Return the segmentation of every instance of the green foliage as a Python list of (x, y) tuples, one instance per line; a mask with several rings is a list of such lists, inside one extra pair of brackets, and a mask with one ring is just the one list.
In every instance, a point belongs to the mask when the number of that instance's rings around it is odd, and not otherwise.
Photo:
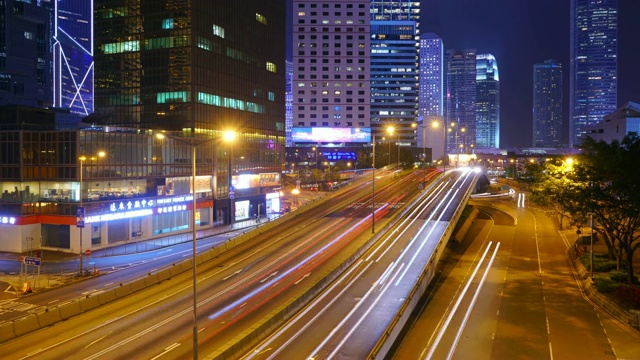
[[(594, 254), (594, 258), (593, 262), (594, 272), (602, 272), (606, 273), (616, 269), (617, 265), (615, 261), (609, 260), (606, 254)], [(581, 255), (580, 260), (587, 270), (590, 268), (590, 253), (587, 252)]]
[(594, 275), (595, 285), (596, 287), (599, 292), (604, 293), (612, 293), (614, 290), (618, 285), (617, 283), (612, 280), (606, 275), (596, 275), (595, 277)]
[[(627, 283), (628, 281), (628, 273), (625, 271), (611, 271), (609, 274), (611, 280), (621, 283)], [(632, 282), (636, 285), (638, 283), (638, 279), (636, 275), (635, 276), (634, 274)]]

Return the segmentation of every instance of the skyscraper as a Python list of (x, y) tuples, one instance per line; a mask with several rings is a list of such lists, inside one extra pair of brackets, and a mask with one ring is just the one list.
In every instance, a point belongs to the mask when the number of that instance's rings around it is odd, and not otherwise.
[(286, 147), (292, 147), (291, 130), (293, 122), (293, 94), (292, 90), (293, 74), (293, 63), (287, 60), (285, 66), (286, 77), (285, 100), (285, 123), (286, 143)]
[[(260, 174), (280, 174), (284, 162), (285, 132), (285, 0), (268, 0), (247, 2), (240, 6), (233, 0), (199, 1), (162, 1), (158, 0), (117, 2), (106, 0), (95, 0), (95, 111), (86, 122), (133, 128), (178, 131), (207, 135), (210, 139), (221, 138), (225, 130), (233, 130), (237, 133), (232, 152), (229, 146), (220, 145), (212, 161), (222, 159), (226, 165), (216, 167), (217, 171), (214, 195), (216, 199), (229, 199), (230, 208), (241, 199), (265, 197), (260, 189), (267, 180)], [(242, 175), (253, 176), (242, 185), (237, 184), (235, 195), (229, 181)], [(143, 154), (130, 154), (139, 157), (139, 161), (152, 161)]]
[(49, 34), (50, 10), (40, 5), (14, 0), (0, 2), (0, 105), (51, 106), (51, 70), (49, 65), (51, 61)]
[(403, 146), (416, 146), (415, 127), (413, 126), (417, 117), (418, 104), (417, 55), (415, 37), (416, 30), (414, 21), (371, 21), (371, 122), (372, 132), (382, 137), (390, 126), (395, 129), (391, 139), (397, 144)]
[(294, 0), (293, 5), (293, 116), (292, 139), (296, 146), (343, 147), (352, 143), (370, 143), (370, 137), (360, 137), (359, 134), (369, 133), (370, 123), (370, 0), (365, 0)]
[(437, 35), (433, 33), (425, 33), (420, 36), (419, 57), (419, 110), (418, 114), (421, 116), (442, 116), (444, 107), (443, 104), (443, 58), (444, 56), (442, 39)]
[(500, 82), (497, 62), (495, 58), (492, 54), (478, 54), (476, 58), (476, 142), (475, 147), (497, 149), (500, 147)]
[(372, 33), (371, 51), (372, 81), (372, 111), (371, 115), (372, 131), (380, 138), (386, 135), (386, 128), (390, 126), (394, 128), (394, 141), (401, 146), (416, 146), (416, 130), (415, 126), (418, 115), (418, 59), (419, 53), (418, 40), (420, 21), (420, 2), (405, 0), (374, 0), (370, 2)]
[(580, 145), (584, 134), (584, 128), (602, 121), (604, 116), (616, 110), (617, 106), (617, 18), (618, 0), (571, 0), (570, 75), (570, 127), (569, 142), (572, 147)]
[(420, 1), (400, 0), (371, 0), (371, 21), (394, 20), (408, 20), (416, 22), (416, 27), (419, 28), (420, 16)]
[(451, 131), (447, 132), (447, 149), (448, 153), (460, 153), (471, 152), (475, 146), (476, 136), (476, 49), (467, 49), (465, 50), (447, 50), (445, 56), (445, 86), (446, 90), (445, 111), (445, 119)]
[[(53, 5), (53, 17), (54, 23), (52, 27), (53, 33), (53, 105), (58, 108), (69, 109), (72, 113), (84, 116), (91, 114), (94, 109), (94, 70), (93, 53), (94, 49), (93, 36), (93, 0), (54, 0)], [(109, 14), (101, 14), (105, 16)]]
[(562, 94), (563, 82), (562, 66), (557, 60), (547, 60), (542, 63), (534, 64), (533, 69), (533, 147), (560, 147), (562, 144), (562, 108), (563, 98)]

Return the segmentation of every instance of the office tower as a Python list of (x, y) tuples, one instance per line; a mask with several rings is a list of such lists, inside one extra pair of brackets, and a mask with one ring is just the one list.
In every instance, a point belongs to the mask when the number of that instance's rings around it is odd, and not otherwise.
[(419, 110), (418, 114), (421, 116), (443, 116), (443, 103), (443, 43), (441, 38), (437, 35), (433, 33), (425, 33), (420, 36), (419, 57)]
[(533, 69), (533, 147), (558, 147), (562, 146), (562, 109), (563, 98), (562, 94), (563, 82), (562, 66), (557, 60), (547, 60), (542, 63), (534, 64)]
[(481, 148), (498, 149), (500, 145), (500, 84), (498, 66), (495, 57), (491, 54), (478, 54), (476, 57), (476, 141), (475, 148)]
[(417, 142), (415, 126), (418, 114), (418, 57), (419, 53), (418, 42), (420, 19), (420, 2), (403, 0), (372, 0), (370, 4), (372, 32), (371, 52), (372, 99), (372, 111), (371, 115), (372, 131), (379, 139), (388, 135), (386, 129), (390, 126), (394, 128), (394, 142), (401, 146), (416, 146)]
[(50, 19), (50, 11), (45, 7), (16, 0), (0, 1), (0, 105), (51, 106), (52, 92), (51, 72), (50, 35), (49, 27)]
[(388, 127), (395, 128), (391, 137), (394, 143), (403, 146), (416, 146), (415, 128), (418, 106), (418, 76), (416, 59), (417, 55), (415, 37), (416, 30), (414, 21), (388, 21), (371, 21), (371, 122), (372, 132), (381, 138), (390, 135), (386, 134)]
[(369, 76), (370, 60), (370, 0), (349, 1), (345, 0), (314, 1), (308, 0), (293, 0), (293, 117), (292, 140), (297, 146), (345, 147), (352, 143), (370, 143), (370, 136), (360, 136), (369, 133), (370, 123), (370, 80)]
[(286, 147), (291, 147), (292, 145), (291, 132), (293, 120), (293, 95), (292, 91), (293, 73), (293, 63), (287, 59), (285, 73), (286, 71), (285, 107), (285, 125), (286, 143)]
[[(162, 1), (158, 0), (118, 2), (106, 0), (95, 0), (95, 112), (84, 122), (133, 128), (190, 132), (214, 139), (218, 150), (210, 161), (222, 161), (216, 168), (214, 199), (229, 199), (228, 204), (235, 203), (239, 205), (249, 198), (265, 194), (267, 179), (260, 174), (279, 174), (283, 168), (285, 143), (285, 0), (269, 0), (248, 2), (240, 6), (233, 0), (199, 1)], [(225, 130), (233, 130), (238, 134), (232, 146), (221, 142)], [(242, 177), (247, 181), (232, 188), (233, 180)], [(230, 206), (217, 212), (235, 213)], [(190, 155), (184, 154), (178, 161), (185, 161)]]
[(416, 22), (416, 27), (419, 28), (420, 16), (420, 1), (400, 0), (371, 0), (371, 21), (379, 21), (394, 20), (407, 21), (407, 20)]
[(617, 18), (618, 0), (571, 0), (570, 49), (570, 125), (569, 143), (571, 147), (579, 146), (585, 133), (585, 128), (602, 121), (604, 116), (615, 111), (617, 107), (617, 41), (618, 31)]
[(53, 47), (53, 105), (58, 108), (67, 109), (72, 113), (82, 116), (90, 115), (94, 109), (94, 70), (93, 53), (94, 49), (93, 36), (93, 0), (54, 0), (52, 5), (53, 11), (52, 37)]
[(448, 153), (469, 153), (474, 149), (476, 137), (476, 49), (468, 49), (466, 50), (447, 50), (445, 54), (445, 86), (446, 90), (445, 117), (448, 128), (446, 143)]

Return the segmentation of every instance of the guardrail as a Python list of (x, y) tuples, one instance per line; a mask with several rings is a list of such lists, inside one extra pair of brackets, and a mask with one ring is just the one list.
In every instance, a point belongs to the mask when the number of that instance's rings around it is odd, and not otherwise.
[(439, 250), (447, 244), (451, 236), (457, 221), (467, 203), (475, 184), (471, 185), (465, 194), (464, 199), (460, 204), (444, 232), (442, 237), (417, 280), (414, 286), (400, 308), (400, 309), (387, 327), (383, 334), (367, 357), (367, 359), (384, 359), (387, 355), (406, 323), (435, 274), (435, 269), (444, 251)]

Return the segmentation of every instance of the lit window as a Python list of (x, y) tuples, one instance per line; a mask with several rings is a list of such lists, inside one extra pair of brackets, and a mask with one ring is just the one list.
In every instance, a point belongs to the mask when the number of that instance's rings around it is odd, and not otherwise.
[(174, 29), (174, 19), (170, 19), (172, 18), (168, 19), (163, 19), (162, 25), (162, 29)]
[(274, 63), (268, 62), (267, 62), (266, 66), (267, 70), (271, 72), (276, 73), (276, 65)]
[(213, 27), (213, 35), (215, 35), (221, 38), (224, 38), (225, 36), (225, 29), (220, 26), (214, 24)]
[(267, 25), (267, 21), (266, 17), (258, 13), (256, 13), (256, 21), (257, 21), (265, 25)]

